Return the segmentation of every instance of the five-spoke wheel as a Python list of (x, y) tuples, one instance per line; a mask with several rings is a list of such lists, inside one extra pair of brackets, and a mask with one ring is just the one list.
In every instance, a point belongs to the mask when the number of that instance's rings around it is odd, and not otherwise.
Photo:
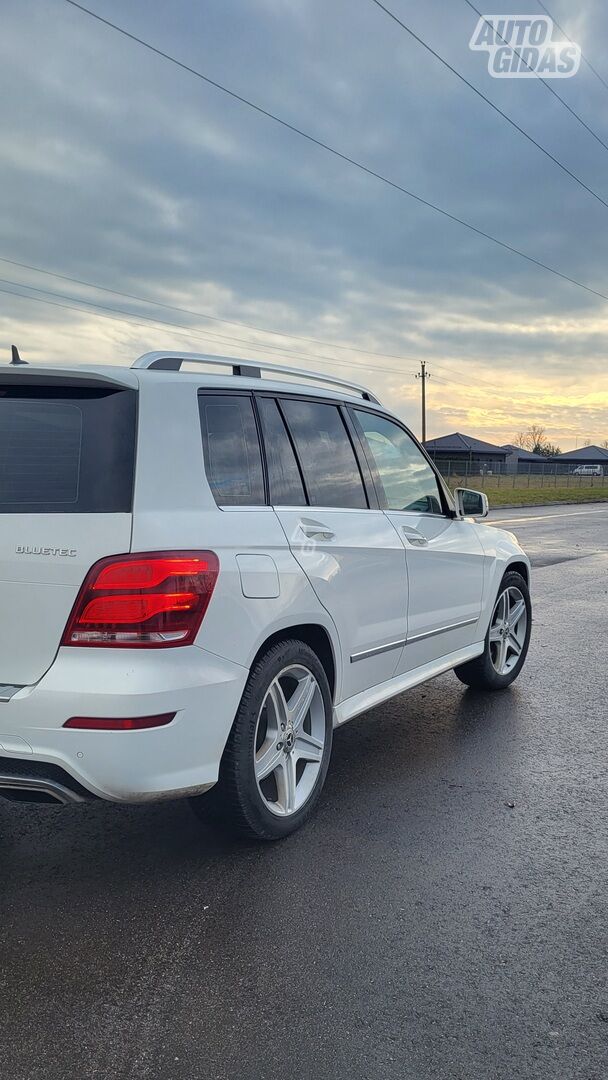
[(531, 604), (527, 582), (518, 571), (508, 571), (503, 577), (494, 606), (481, 655), (455, 669), (456, 676), (467, 685), (482, 690), (498, 690), (506, 688), (518, 675), (526, 659), (531, 632)]
[(321, 765), (325, 742), (325, 710), (322, 693), (314, 674), (303, 664), (293, 664), (281, 671), (272, 681), (267, 691), (257, 719), (254, 754), (255, 775), (260, 793), (267, 807), (275, 814), (287, 816), (297, 812), (304, 804), (314, 789)]
[(272, 646), (254, 663), (222, 758), (218, 783), (208, 794), (191, 800), (196, 813), (248, 836), (260, 839), (276, 839), (287, 835), (301, 826), (311, 813), (323, 787), (331, 753), (333, 710), (327, 671), (312, 648), (303, 641), (291, 639)]
[(526, 603), (519, 587), (511, 586), (504, 589), (499, 595), (491, 619), (489, 635), (490, 654), (493, 666), (499, 675), (507, 675), (516, 665), (526, 642), (528, 619)]

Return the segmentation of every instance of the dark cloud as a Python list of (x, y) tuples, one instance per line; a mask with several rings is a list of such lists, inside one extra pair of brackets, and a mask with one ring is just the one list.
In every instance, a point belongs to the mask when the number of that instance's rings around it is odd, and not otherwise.
[[(593, 403), (593, 425), (608, 428), (606, 364), (608, 304), (541, 271), (299, 139), (64, 4), (33, 0), (5, 0), (0, 45), (2, 232), (1, 254), (121, 289), (292, 332), (435, 361), (438, 378), (433, 424), (441, 428), (457, 413), (480, 426), (481, 388), (507, 390), (509, 372), (518, 389), (534, 384), (526, 407), (532, 416), (541, 392), (559, 396), (572, 387), (571, 418), (562, 404), (552, 416), (564, 436), (588, 419), (585, 395), (606, 391), (605, 403)], [(574, 277), (608, 293), (606, 254), (608, 210), (568, 178), (367, 0), (267, 0), (121, 4), (116, 0), (96, 0), (94, 9), (421, 195)], [(608, 199), (608, 153), (534, 80), (495, 81), (488, 76), (485, 55), (467, 49), (476, 18), (462, 0), (436, 0), (415, 7), (392, 0), (404, 20), (581, 178)], [(83, 319), (66, 311), (0, 297), (2, 345), (16, 329), (61, 330), (66, 352)], [(390, 393), (408, 420), (416, 414), (411, 360), (371, 359), (356, 374)], [(584, 67), (576, 78), (552, 84), (608, 142), (607, 92)], [(566, 25), (599, 64), (608, 32), (608, 10), (597, 0)], [(75, 295), (75, 287), (21, 273), (18, 279)], [(90, 323), (99, 328), (99, 357), (108, 337), (118, 341), (120, 325)], [(135, 332), (123, 328), (123, 344), (132, 346)], [(248, 336), (225, 326), (215, 333)], [(466, 389), (476, 392), (473, 414)], [(0, 277), (18, 274), (0, 265)], [(402, 376), (378, 369), (402, 367)]]

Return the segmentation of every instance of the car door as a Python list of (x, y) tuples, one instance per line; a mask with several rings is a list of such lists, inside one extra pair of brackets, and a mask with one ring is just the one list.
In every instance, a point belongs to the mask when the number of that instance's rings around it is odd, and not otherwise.
[(343, 674), (340, 701), (392, 677), (407, 633), (407, 579), (404, 547), (386, 515), (370, 499), (344, 414), (338, 404), (309, 398), (282, 397), (278, 403), (272, 397), (258, 396), (258, 405), (266, 452), (271, 502), (283, 527), (292, 552), (306, 574), (318, 598), (335, 623), (340, 641)]
[(435, 472), (425, 455), (406, 429), (390, 418), (364, 408), (352, 410), (376, 485), (380, 504), (399, 535), (406, 551), (409, 586), (407, 643), (399, 659), (397, 673), (403, 673), (463, 648), (477, 640), (479, 633), (477, 626), (482, 610), (484, 552), (475, 523), (453, 517)]

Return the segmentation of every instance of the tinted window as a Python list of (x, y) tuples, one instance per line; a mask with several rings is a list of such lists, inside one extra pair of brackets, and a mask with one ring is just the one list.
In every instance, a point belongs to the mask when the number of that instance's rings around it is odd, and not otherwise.
[(257, 402), (261, 420), (267, 464), (270, 493), (270, 501), (273, 505), (298, 506), (307, 504), (299, 469), (290, 439), (276, 401), (268, 398), (259, 397)]
[(353, 410), (362, 430), (371, 463), (375, 468), (376, 481), (380, 486), (379, 496), (387, 509), (439, 514), (443, 512), (437, 479), (433, 470), (424, 456), (405, 430), (389, 420), (364, 411)]
[(218, 505), (263, 505), (265, 501), (263, 474), (259, 442), (251, 398), (246, 396), (226, 395), (199, 395), (199, 402), (206, 472), (213, 495)]
[(91, 389), (63, 386), (14, 386), (0, 383), (0, 513), (74, 513), (127, 512), (131, 511), (135, 444), (136, 394), (130, 390)]
[(310, 503), (314, 505), (330, 507), (367, 508), (367, 501), (359, 469), (349, 436), (337, 407), (319, 402), (286, 399), (281, 402), (296, 448), (303, 472)]

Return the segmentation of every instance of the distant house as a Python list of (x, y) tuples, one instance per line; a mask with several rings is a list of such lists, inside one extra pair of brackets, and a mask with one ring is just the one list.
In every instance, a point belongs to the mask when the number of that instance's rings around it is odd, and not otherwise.
[(537, 453), (524, 449), (513, 444), (507, 444), (503, 448), (507, 453), (505, 472), (510, 473), (527, 473), (542, 472), (547, 462), (547, 458)]
[(447, 475), (466, 475), (472, 473), (481, 473), (504, 472), (508, 453), (507, 449), (461, 433), (455, 433), (426, 441), (424, 445), (427, 451), (442, 472)]
[(604, 473), (608, 475), (608, 448), (591, 445), (585, 447), (563, 453), (558, 456), (554, 457), (550, 460), (560, 466), (559, 472), (572, 471), (577, 467), (583, 465), (603, 465)]

